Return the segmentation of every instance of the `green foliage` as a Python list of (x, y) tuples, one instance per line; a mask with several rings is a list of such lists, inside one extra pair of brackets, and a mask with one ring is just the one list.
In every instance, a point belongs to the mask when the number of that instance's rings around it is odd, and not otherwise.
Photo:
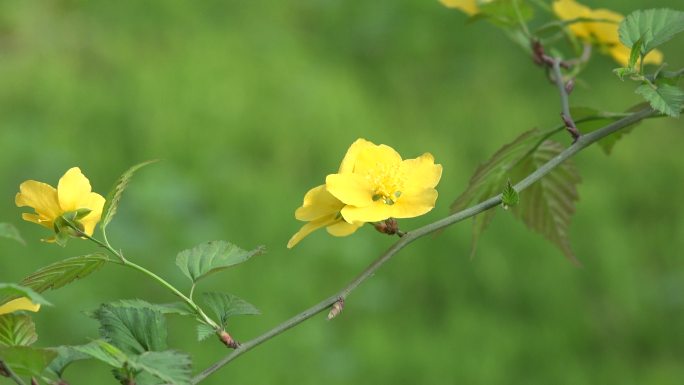
[(480, 12), (473, 17), (484, 17), (496, 24), (504, 26), (514, 26), (519, 25), (520, 21), (527, 21), (533, 18), (534, 14), (534, 10), (525, 0), (497, 0), (495, 1), (487, 2), (480, 5)]
[(224, 241), (210, 241), (199, 245), (191, 249), (185, 250), (178, 254), (176, 260), (176, 264), (184, 274), (194, 283), (200, 279), (210, 274), (243, 262), (256, 255), (263, 253), (264, 247), (259, 247), (251, 251), (246, 251), (231, 243)]
[(86, 277), (99, 269), (109, 260), (107, 256), (99, 253), (68, 258), (39, 269), (22, 280), (21, 284), (34, 290), (40, 293), (48, 290), (60, 288), (78, 279)]
[(104, 340), (99, 339), (87, 344), (73, 347), (76, 351), (98, 360), (116, 368), (122, 368), (127, 361), (128, 357), (120, 349)]
[(506, 185), (502, 193), (502, 207), (506, 210), (511, 207), (516, 206), (519, 202), (519, 195), (518, 193), (511, 184), (510, 179)]
[(130, 359), (129, 364), (132, 368), (144, 371), (168, 383), (178, 385), (189, 385), (191, 382), (191, 360), (188, 355), (180, 352), (170, 350), (159, 352), (146, 352)]
[(671, 39), (676, 34), (684, 31), (684, 12), (667, 9), (649, 9), (647, 10), (639, 10), (630, 14), (620, 23), (618, 31), (620, 39), (625, 46), (632, 48), (641, 39), (641, 55), (645, 55), (656, 47)]
[(126, 170), (119, 178), (110, 192), (107, 196), (105, 205), (103, 211), (100, 227), (103, 233), (106, 233), (106, 228), (116, 213), (120, 201), (123, 193), (127, 187), (134, 173), (141, 168), (157, 161), (158, 160), (149, 160), (133, 166)]
[(160, 351), (166, 349), (166, 343), (167, 333), (166, 320), (161, 312), (150, 308), (132, 307), (119, 307), (105, 304), (93, 313), (93, 317), (100, 322), (100, 335), (126, 354), (139, 354), (148, 351)]
[[(467, 188), (455, 201), (451, 206), (451, 213), (460, 211), (472, 205), (483, 201), (501, 192), (510, 171), (515, 165), (533, 149), (540, 139), (541, 135), (540, 130), (534, 129), (522, 134), (512, 142), (502, 147), (485, 163), (479, 166), (470, 180)], [(471, 258), (474, 254), (479, 237), (494, 217), (495, 210), (490, 210), (474, 217), (471, 248)]]
[(37, 335), (34, 324), (30, 316), (26, 315), (10, 314), (0, 315), (0, 347), (21, 346), (28, 346), (34, 343), (37, 339)]
[(205, 324), (198, 324), (197, 327), (197, 338), (198, 342), (200, 342), (206, 339), (211, 336), (216, 334), (216, 330), (210, 326)]
[(10, 347), (0, 347), (0, 359), (7, 365), (17, 374), (21, 376), (39, 376), (54, 358), (57, 354), (53, 351), (48, 349), (42, 349), (25, 346), (12, 346)]
[[(628, 67), (631, 68), (635, 68), (637, 63), (637, 62), (641, 56), (641, 50), (643, 43), (643, 38), (640, 38), (635, 42), (631, 48), (629, 61), (628, 63)], [(623, 74), (620, 78), (624, 78)]]
[[(527, 225), (527, 227), (541, 234), (558, 246), (569, 260), (578, 263), (571, 249), (568, 237), (568, 231), (572, 215), (575, 210), (575, 203), (578, 199), (576, 186), (581, 180), (571, 159), (566, 161), (554, 169), (548, 174), (521, 193), (520, 204), (513, 209), (513, 213)], [(525, 158), (516, 168), (515, 173), (519, 179), (528, 175), (563, 151), (563, 146), (556, 142), (548, 140), (542, 143), (530, 156)]]
[[(216, 315), (221, 320), (221, 324), (225, 329), (229, 318), (238, 315), (257, 315), (261, 314), (259, 310), (251, 304), (238, 297), (231, 294), (211, 292), (202, 293), (202, 295), (204, 302)], [(199, 337), (199, 329), (198, 331), (198, 339)]]
[(123, 299), (108, 303), (109, 306), (116, 307), (122, 307), (137, 308), (141, 309), (145, 308), (165, 314), (190, 315), (194, 315), (194, 313), (189, 309), (185, 303), (177, 302), (165, 304), (153, 304), (140, 299)]
[(648, 101), (654, 109), (672, 117), (679, 117), (684, 101), (684, 91), (678, 87), (662, 82), (658, 82), (654, 85), (646, 83), (639, 86), (638, 88), (634, 91)]
[(0, 283), (0, 304), (4, 304), (11, 300), (22, 297), (27, 297), (33, 302), (37, 304), (46, 305), (50, 306), (51, 304), (39, 294), (31, 288), (15, 284), (4, 283)]
[(72, 362), (83, 360), (91, 358), (91, 355), (85, 353), (79, 350), (78, 347), (72, 346), (61, 346), (51, 349), (56, 353), (56, 357), (52, 360), (47, 368), (48, 372), (61, 379), (65, 370)]
[(17, 228), (9, 223), (0, 223), (0, 236), (5, 238), (12, 239), (22, 244), (26, 244), (25, 240), (22, 238)]

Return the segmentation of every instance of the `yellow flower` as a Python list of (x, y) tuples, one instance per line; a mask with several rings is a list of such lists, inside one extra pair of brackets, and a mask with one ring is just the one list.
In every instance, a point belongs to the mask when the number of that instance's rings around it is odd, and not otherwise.
[[(327, 231), (332, 235), (340, 237), (350, 235), (363, 225), (363, 222), (349, 223), (343, 220), (340, 211), (346, 205), (326, 191), (326, 185), (320, 185), (309, 190), (305, 195), (303, 205), (295, 211), (295, 215), (296, 219), (309, 222), (303, 226), (299, 231), (292, 236), (287, 245), (288, 248), (292, 248), (305, 237), (319, 228), (326, 227)], [(353, 169), (357, 154), (364, 148), (368, 146), (370, 142), (361, 139), (353, 143), (348, 150), (340, 165), (339, 173), (350, 173)]]
[(55, 221), (66, 213), (80, 211), (88, 213), (75, 219), (77, 225), (83, 226), (83, 233), (91, 235), (100, 219), (105, 200), (102, 196), (91, 191), (90, 181), (83, 175), (77, 166), (68, 170), (60, 179), (56, 189), (48, 184), (31, 180), (23, 182), (20, 186), (20, 191), (15, 198), (15, 202), (18, 207), (28, 206), (35, 210), (35, 214), (29, 213), (22, 213), (22, 219), (33, 222), (50, 229), (55, 230)]
[(40, 304), (36, 304), (31, 301), (25, 297), (12, 300), (4, 304), (0, 305), (0, 315), (12, 313), (16, 311), (25, 310), (33, 312), (37, 312), (40, 308)]
[(447, 7), (459, 9), (465, 13), (470, 16), (477, 14), (480, 10), (479, 5), (491, 2), (492, 0), (438, 0)]
[(434, 188), (440, 180), (442, 171), (441, 165), (435, 165), (433, 155), (426, 153), (417, 158), (404, 160), (394, 149), (385, 145), (376, 145), (360, 138), (356, 143), (362, 143), (358, 150), (352, 167), (340, 173), (328, 175), (326, 179), (326, 190), (345, 205), (340, 212), (346, 222), (351, 223), (380, 221), (390, 218), (409, 218), (427, 213), (434, 207), (438, 194)]
[[(619, 39), (618, 28), (619, 23), (624, 19), (623, 15), (613, 11), (605, 9), (592, 9), (576, 2), (575, 0), (556, 0), (553, 4), (553, 12), (562, 20), (573, 20), (581, 18), (600, 20), (600, 21), (573, 22), (569, 26), (570, 31), (576, 36), (582, 40), (599, 46), (602, 52), (609, 54), (617, 62), (623, 66), (627, 66), (629, 62), (630, 49), (624, 46)], [(662, 61), (662, 53), (657, 50), (652, 50), (644, 59), (644, 64), (660, 64)]]

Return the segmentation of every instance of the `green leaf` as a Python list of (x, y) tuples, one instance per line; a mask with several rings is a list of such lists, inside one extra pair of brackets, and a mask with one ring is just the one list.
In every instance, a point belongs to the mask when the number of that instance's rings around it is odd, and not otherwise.
[(68, 258), (42, 268), (36, 271), (22, 280), (21, 284), (34, 290), (41, 293), (48, 290), (60, 288), (76, 280), (91, 274), (103, 266), (108, 260), (107, 256), (97, 253), (87, 255)]
[(103, 234), (106, 230), (106, 228), (116, 213), (120, 201), (123, 193), (127, 187), (134, 173), (143, 167), (158, 161), (159, 160), (150, 160), (138, 164), (131, 167), (122, 174), (115, 184), (113, 188), (108, 195), (103, 210), (102, 219), (100, 225)]
[(100, 322), (100, 333), (102, 337), (125, 353), (130, 354), (138, 354), (148, 351), (160, 351), (166, 349), (166, 341), (167, 335), (166, 320), (161, 312), (147, 308), (119, 307), (103, 304), (92, 316)]
[(502, 207), (506, 210), (511, 207), (516, 206), (519, 202), (519, 195), (518, 193), (511, 184), (510, 180), (508, 180), (506, 185), (502, 193)]
[(200, 342), (211, 336), (216, 334), (216, 331), (211, 326), (204, 324), (198, 324), (197, 327), (197, 338), (198, 342)]
[[(631, 49), (630, 54), (629, 62), (628, 64), (629, 68), (635, 68), (637, 62), (641, 56), (641, 48), (643, 44), (643, 39), (641, 38), (635, 42)], [(621, 78), (623, 77), (622, 75)]]
[(35, 325), (30, 316), (26, 315), (10, 314), (0, 315), (0, 347), (17, 346), (28, 346), (34, 343), (37, 339)]
[(649, 102), (652, 108), (665, 114), (675, 118), (679, 117), (684, 101), (684, 91), (678, 87), (662, 82), (658, 82), (655, 89), (649, 84), (642, 84), (634, 91)]
[(5, 238), (12, 239), (24, 245), (26, 244), (25, 240), (21, 236), (18, 230), (12, 224), (8, 223), (0, 223), (0, 236)]
[[(586, 134), (604, 127), (620, 119), (624, 116), (609, 113), (586, 107), (571, 107), (571, 113), (575, 121), (576, 125), (582, 134)], [(598, 141), (598, 145), (606, 155), (610, 155), (616, 143), (624, 136), (631, 132), (642, 121), (638, 121)], [(645, 108), (649, 105), (645, 103), (640, 103), (630, 108), (625, 112), (635, 112)]]
[(202, 293), (202, 295), (204, 302), (216, 315), (221, 321), (222, 326), (225, 327), (229, 318), (238, 315), (259, 315), (260, 311), (254, 306), (238, 297), (231, 294), (211, 292)]
[(50, 363), (47, 369), (48, 372), (61, 379), (65, 370), (71, 363), (76, 361), (90, 359), (91, 355), (79, 351), (77, 346), (60, 346), (55, 348), (51, 348), (56, 354), (56, 356)]
[[(561, 164), (522, 193), (520, 197), (520, 203), (512, 209), (515, 216), (520, 219), (531, 229), (539, 233), (558, 246), (568, 259), (579, 264), (571, 249), (568, 237), (568, 233), (571, 217), (575, 210), (575, 201), (579, 200), (576, 186), (581, 180), (571, 159)], [(516, 176), (515, 180), (519, 180), (533, 172), (563, 151), (563, 146), (556, 142), (548, 140), (538, 147), (531, 156), (522, 161), (512, 172)]]
[(10, 347), (0, 347), (0, 359), (14, 371), (17, 375), (24, 376), (39, 376), (48, 365), (52, 361), (56, 355), (54, 351), (47, 349), (41, 349), (24, 346), (14, 346)]
[(15, 284), (4, 283), (0, 283), (0, 305), (5, 304), (10, 301), (21, 297), (25, 297), (30, 299), (34, 303), (44, 305), (51, 306), (50, 302), (49, 302), (39, 294), (31, 288)]
[(186, 304), (179, 302), (164, 304), (153, 304), (140, 299), (124, 299), (108, 303), (109, 306), (116, 307), (124, 307), (144, 309), (150, 309), (165, 314), (190, 315), (194, 316), (196, 314), (188, 308)]
[[(474, 204), (479, 203), (498, 194), (508, 177), (510, 169), (524, 157), (539, 143), (542, 134), (537, 128), (524, 133), (511, 142), (502, 147), (485, 163), (479, 166), (471, 178), (468, 187), (459, 196), (451, 206), (451, 213), (460, 211)], [(471, 257), (474, 256), (479, 238), (494, 217), (495, 211), (491, 210), (473, 217), (473, 224), (471, 250)]]
[(647, 10), (639, 10), (630, 14), (620, 23), (618, 31), (620, 39), (624, 45), (630, 48), (634, 46), (639, 40), (642, 40), (641, 54), (645, 55), (656, 47), (671, 39), (675, 35), (684, 30), (684, 12), (667, 9), (649, 9)]
[(176, 385), (187, 385), (191, 384), (191, 360), (188, 355), (180, 352), (170, 350), (159, 352), (147, 352), (140, 355), (130, 358), (129, 364), (132, 368), (144, 371), (168, 383)]
[(191, 249), (185, 250), (178, 254), (176, 260), (177, 265), (183, 273), (194, 283), (200, 279), (210, 274), (243, 262), (254, 256), (264, 252), (264, 247), (259, 247), (251, 251), (246, 251), (231, 243), (224, 241), (211, 241), (199, 245)]
[(128, 358), (126, 354), (113, 345), (104, 340), (99, 339), (85, 345), (72, 347), (77, 351), (107, 364), (116, 368), (122, 368), (128, 360)]

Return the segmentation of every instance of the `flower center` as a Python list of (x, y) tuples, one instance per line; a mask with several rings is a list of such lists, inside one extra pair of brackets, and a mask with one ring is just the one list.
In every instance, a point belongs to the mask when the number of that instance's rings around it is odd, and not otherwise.
[(377, 163), (375, 168), (368, 171), (366, 178), (371, 184), (374, 190), (373, 201), (381, 200), (388, 205), (392, 205), (398, 200), (402, 193), (405, 178), (403, 173), (398, 164), (392, 165)]

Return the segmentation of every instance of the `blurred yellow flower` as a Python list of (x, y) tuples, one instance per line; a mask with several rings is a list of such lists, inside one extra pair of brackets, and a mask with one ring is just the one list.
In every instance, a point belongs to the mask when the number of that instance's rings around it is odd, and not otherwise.
[[(578, 3), (574, 0), (556, 0), (553, 4), (553, 10), (560, 20), (592, 19), (600, 21), (580, 21), (569, 24), (570, 31), (576, 36), (582, 40), (596, 45), (600, 48), (601, 52), (609, 54), (618, 63), (623, 66), (627, 66), (629, 62), (630, 48), (624, 46), (619, 40), (618, 27), (619, 23), (624, 19), (623, 15), (613, 11), (605, 9), (593, 9)], [(662, 61), (662, 53), (657, 50), (652, 50), (644, 59), (644, 64), (660, 64)]]
[(89, 235), (93, 233), (95, 226), (100, 220), (105, 200), (102, 196), (91, 191), (90, 181), (83, 175), (77, 166), (68, 170), (60, 179), (56, 189), (48, 184), (32, 180), (25, 181), (20, 186), (20, 191), (15, 198), (15, 202), (18, 207), (32, 207), (36, 213), (22, 213), (22, 219), (33, 222), (50, 229), (54, 230), (55, 220), (67, 213), (85, 209), (91, 211), (79, 219), (76, 219), (77, 224), (83, 227), (83, 232)]
[(479, 6), (493, 1), (494, 0), (438, 0), (447, 7), (459, 9), (465, 13), (470, 16), (477, 14), (480, 10)]
[(353, 165), (346, 168), (345, 172), (328, 175), (326, 179), (326, 190), (345, 205), (340, 212), (346, 222), (351, 223), (380, 221), (390, 218), (409, 218), (427, 213), (434, 207), (438, 194), (434, 188), (440, 180), (442, 171), (441, 165), (435, 165), (433, 155), (426, 153), (417, 158), (404, 160), (394, 149), (385, 145), (377, 145), (360, 138), (352, 147), (357, 147)]
[[(309, 190), (305, 195), (303, 205), (295, 211), (295, 215), (296, 219), (309, 222), (303, 226), (299, 231), (292, 236), (287, 245), (288, 248), (292, 248), (305, 237), (314, 231), (325, 226), (329, 234), (336, 236), (346, 236), (353, 233), (364, 224), (361, 222), (349, 223), (344, 221), (340, 213), (341, 209), (346, 205), (330, 194), (327, 190), (325, 185), (320, 185)], [(339, 169), (339, 173), (352, 173), (357, 154), (371, 142), (362, 140), (357, 140), (348, 150), (342, 161)]]
[(36, 304), (31, 301), (25, 297), (15, 299), (1, 305), (0, 306), (0, 315), (12, 313), (16, 311), (25, 310), (33, 312), (37, 312), (40, 308), (40, 304)]

